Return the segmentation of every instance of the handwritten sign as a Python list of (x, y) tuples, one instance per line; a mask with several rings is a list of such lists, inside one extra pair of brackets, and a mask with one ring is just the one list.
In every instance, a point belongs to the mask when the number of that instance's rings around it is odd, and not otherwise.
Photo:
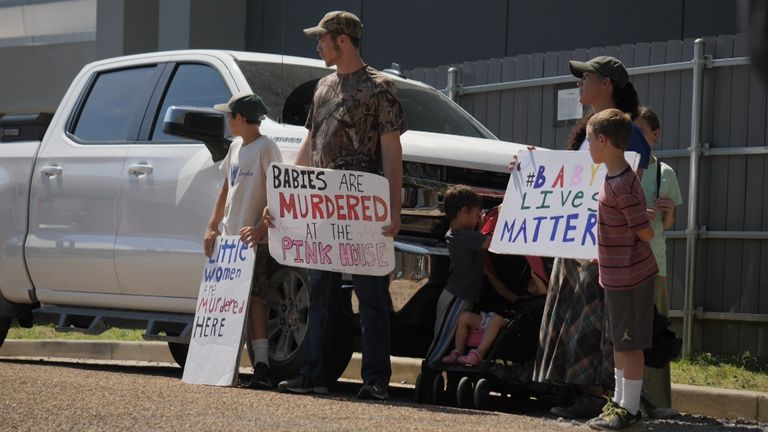
[[(605, 164), (595, 165), (587, 151), (531, 151), (523, 150), (518, 155), (520, 169), (512, 172), (490, 248), (492, 252), (507, 254), (519, 254), (558, 257), (592, 259), (597, 257), (597, 213), (599, 192), (607, 171)], [(625, 157), (634, 170), (640, 156), (635, 153), (626, 152)]]
[(350, 274), (383, 275), (389, 274), (395, 267), (393, 238), (381, 235), (381, 228), (391, 221), (388, 179), (366, 172), (331, 170), (272, 163), (269, 168), (267, 197), (270, 211), (275, 227), (269, 231), (269, 250), (274, 259), (284, 265), (341, 272)]
[(191, 341), (182, 379), (185, 383), (230, 386), (236, 384), (238, 363), (242, 345), (245, 316), (248, 308), (255, 256), (254, 251), (246, 244), (241, 242), (239, 236), (219, 236), (214, 247), (214, 252), (211, 257), (206, 259), (196, 308)]

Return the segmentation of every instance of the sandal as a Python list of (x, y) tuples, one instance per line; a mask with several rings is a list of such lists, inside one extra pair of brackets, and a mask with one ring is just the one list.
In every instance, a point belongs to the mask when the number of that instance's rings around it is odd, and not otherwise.
[(461, 352), (457, 350), (453, 349), (451, 353), (446, 356), (445, 355), (442, 359), (442, 363), (447, 364), (456, 364), (461, 356)]
[(472, 349), (465, 355), (461, 356), (457, 359), (458, 363), (462, 364), (466, 366), (473, 367), (478, 365), (483, 361), (482, 357), (476, 349)]

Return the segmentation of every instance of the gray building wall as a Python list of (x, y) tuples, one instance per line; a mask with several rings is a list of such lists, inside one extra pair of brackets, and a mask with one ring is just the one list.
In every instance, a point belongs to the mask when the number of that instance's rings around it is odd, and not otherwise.
[[(320, 2), (301, 0), (228, 0), (222, 3), (203, 0), (98, 0), (95, 41), (0, 47), (0, 113), (37, 109), (53, 111), (77, 71), (86, 63), (103, 58), (151, 51), (194, 48), (212, 48), (257, 51), (315, 57), (315, 42), (304, 37), (301, 29), (315, 25), (328, 10), (343, 9), (359, 14), (365, 26), (361, 49), (364, 59), (373, 66), (384, 69), (394, 61), (409, 69), (539, 52), (570, 50), (582, 47), (628, 44), (737, 33), (737, 2), (713, 0), (647, 0), (643, 2), (591, 0), (551, 0), (540, 2), (513, 0), (492, 0), (474, 4), (459, 0), (423, 1), (390, 0), (386, 2), (354, 0), (332, 0)], [(0, 7), (24, 4), (43, 4), (56, 0), (0, 0)]]
[(459, 0), (425, 1), (392, 0), (386, 1), (338, 0), (319, 2), (309, 2), (298, 0), (249, 0), (248, 28), (262, 29), (261, 35), (248, 40), (246, 48), (250, 50), (315, 57), (314, 42), (307, 41), (300, 29), (315, 25), (328, 10), (345, 9), (357, 14), (365, 26), (360, 50), (367, 62), (377, 68), (387, 67), (393, 60), (408, 69), (538, 52), (570, 50), (594, 46), (605, 46), (733, 34), (738, 32), (738, 2), (711, 0), (646, 0), (642, 2), (627, 0), (549, 0), (545, 1), (495, 0), (473, 3)]
[[(693, 350), (729, 356), (747, 351), (768, 362), (768, 240), (757, 238), (738, 238), (739, 232), (768, 232), (768, 184), (764, 179), (768, 158), (764, 153), (747, 155), (743, 150), (739, 155), (721, 156), (706, 153), (701, 157), (698, 187), (698, 226), (703, 231), (697, 242), (696, 272), (693, 280), (694, 308), (710, 314), (736, 314), (742, 319), (719, 320), (703, 317), (694, 321)], [(687, 213), (691, 195), (689, 160), (687, 154), (671, 156), (663, 154), (687, 149), (691, 145), (692, 74), (690, 70), (630, 76), (641, 102), (658, 112), (662, 125), (661, 140), (653, 150), (676, 171), (684, 202), (677, 210), (676, 222), (667, 241), (668, 287), (677, 332), (682, 335), (680, 313), (684, 306)], [(768, 88), (749, 64), (705, 69), (702, 90), (701, 142), (712, 149), (745, 148), (759, 150), (768, 146)], [(575, 78), (569, 83), (460, 95), (457, 102), (501, 139), (556, 149), (564, 149), (567, 137), (576, 121), (557, 121), (557, 90), (576, 87)], [(690, 61), (693, 56), (694, 40), (688, 39), (665, 42), (629, 44), (531, 54), (459, 63), (459, 82), (466, 86), (569, 75), (568, 60), (588, 60), (599, 55), (615, 55), (629, 68)], [(746, 35), (706, 37), (705, 53), (716, 59), (745, 58), (748, 54)], [(406, 69), (406, 76), (440, 88), (446, 87), (447, 67)], [(732, 238), (707, 238), (705, 233), (727, 232)], [(761, 316), (761, 321), (752, 319), (752, 314)]]

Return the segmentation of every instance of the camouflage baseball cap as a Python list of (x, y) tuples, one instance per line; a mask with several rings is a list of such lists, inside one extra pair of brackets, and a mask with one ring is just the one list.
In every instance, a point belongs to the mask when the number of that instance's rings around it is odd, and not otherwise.
[(317, 26), (302, 30), (307, 37), (319, 37), (326, 33), (331, 32), (341, 34), (345, 34), (351, 37), (357, 38), (361, 38), (363, 25), (357, 16), (347, 11), (334, 11), (326, 13)]
[(254, 94), (246, 92), (241, 92), (233, 95), (228, 102), (214, 105), (213, 109), (221, 112), (228, 113), (239, 114), (250, 121), (260, 121), (269, 111), (261, 98)]
[(622, 62), (614, 57), (608, 56), (598, 56), (586, 62), (570, 61), (569, 66), (571, 73), (578, 78), (583, 77), (584, 72), (596, 72), (612, 79), (622, 88), (629, 82), (628, 74)]

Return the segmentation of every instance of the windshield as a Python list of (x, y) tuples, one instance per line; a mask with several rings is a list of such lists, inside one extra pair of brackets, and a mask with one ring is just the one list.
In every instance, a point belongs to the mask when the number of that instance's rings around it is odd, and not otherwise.
[[(330, 69), (299, 65), (245, 61), (239, 61), (238, 63), (253, 92), (261, 97), (270, 109), (269, 117), (280, 122), (300, 126), (304, 126), (316, 84), (319, 79), (334, 71)], [(409, 130), (495, 139), (480, 123), (435, 89), (404, 81), (397, 80), (395, 83), (398, 89)]]
[(495, 139), (482, 125), (449, 99), (436, 90), (401, 81), (396, 81), (406, 119), (409, 129), (413, 130), (438, 133), (473, 137)]

